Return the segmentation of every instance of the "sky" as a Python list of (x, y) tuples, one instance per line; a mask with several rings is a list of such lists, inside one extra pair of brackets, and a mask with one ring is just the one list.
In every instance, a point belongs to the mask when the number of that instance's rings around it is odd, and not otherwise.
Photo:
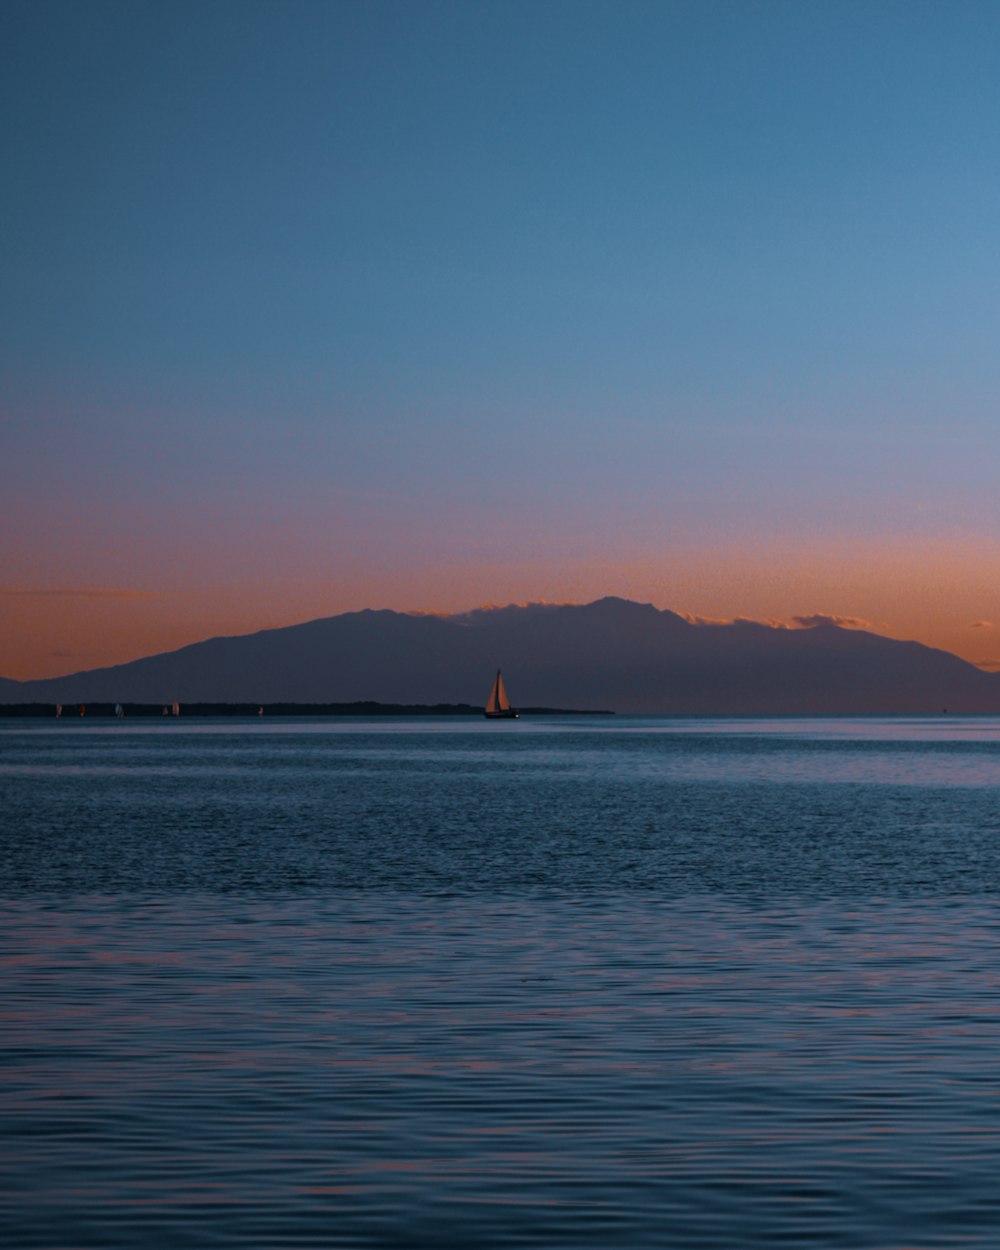
[(0, 78), (0, 675), (30, 679), (120, 662), (215, 635), (241, 633), (368, 607), (453, 612), (487, 603), (588, 601), (610, 593), (707, 619), (833, 617), (1000, 667), (1000, 6), (992, 0), (530, 0), (274, 0), (5, 0)]

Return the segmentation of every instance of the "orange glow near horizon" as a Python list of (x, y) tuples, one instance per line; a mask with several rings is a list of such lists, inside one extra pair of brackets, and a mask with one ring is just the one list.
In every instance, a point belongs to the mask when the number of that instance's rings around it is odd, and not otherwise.
[(162, 590), (98, 585), (0, 588), (0, 676), (26, 680), (118, 664), (215, 636), (247, 633), (369, 607), (450, 614), (483, 605), (517, 602), (587, 602), (609, 594), (650, 603), (704, 622), (742, 617), (792, 626), (812, 616), (836, 617), (887, 636), (939, 647), (985, 667), (1000, 667), (1000, 594), (995, 585), (996, 550), (943, 541), (866, 547), (848, 543), (801, 549), (703, 549), (683, 554), (576, 562), (555, 573), (548, 564), (432, 565), (378, 574), (353, 570), (343, 579), (290, 578), (285, 580), (240, 579), (225, 583)]

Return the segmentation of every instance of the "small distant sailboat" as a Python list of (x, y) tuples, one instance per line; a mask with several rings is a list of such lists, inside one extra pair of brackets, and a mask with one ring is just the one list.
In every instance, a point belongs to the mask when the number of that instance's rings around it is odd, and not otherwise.
[(117, 719), (123, 719), (125, 714), (123, 707), (119, 701), (115, 706), (114, 714)]
[(174, 717), (180, 716), (180, 707), (178, 702), (174, 701), (171, 708), (171, 712)]
[(518, 719), (518, 712), (511, 707), (500, 669), (498, 668), (485, 709), (485, 717), (493, 719)]

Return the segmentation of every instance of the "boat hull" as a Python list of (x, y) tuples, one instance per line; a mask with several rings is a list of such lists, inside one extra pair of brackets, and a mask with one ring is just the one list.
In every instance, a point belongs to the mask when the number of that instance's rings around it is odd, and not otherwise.
[(518, 719), (519, 713), (512, 710), (502, 710), (498, 711), (487, 711), (483, 713), (486, 719)]

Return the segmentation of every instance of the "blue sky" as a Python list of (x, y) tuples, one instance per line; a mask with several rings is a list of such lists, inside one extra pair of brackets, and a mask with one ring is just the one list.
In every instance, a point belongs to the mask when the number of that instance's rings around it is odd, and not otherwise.
[(1000, 6), (984, 3), (554, 3), (56, 3), (7, 3), (0, 75), (6, 191), (0, 206), (3, 582), (12, 614), (9, 675), (54, 671), (86, 631), (108, 634), (76, 598), (71, 638), (54, 625), (52, 589), (121, 591), (115, 658), (184, 639), (368, 606), (460, 609), (488, 599), (575, 598), (620, 592), (704, 614), (841, 612), (988, 659), (988, 631), (969, 622), (1000, 616), (994, 582), (1000, 287)]

